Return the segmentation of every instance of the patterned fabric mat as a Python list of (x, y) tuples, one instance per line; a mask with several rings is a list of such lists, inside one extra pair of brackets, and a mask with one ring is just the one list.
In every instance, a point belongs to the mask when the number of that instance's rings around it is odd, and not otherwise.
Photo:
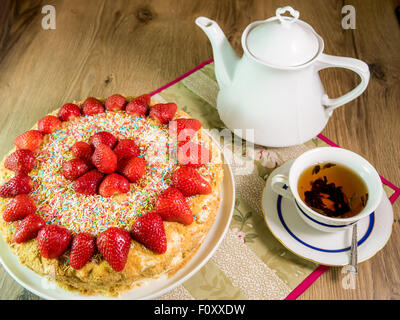
[[(277, 240), (273, 236), (265, 224), (261, 208), (261, 197), (265, 182), (269, 175), (273, 170), (287, 161), (295, 158), (304, 152), (315, 147), (330, 146), (321, 138), (315, 138), (302, 145), (284, 148), (268, 148), (257, 146), (250, 153), (248, 149), (241, 155), (242, 161), (254, 161), (254, 170), (249, 174), (242, 175), (239, 167), (235, 167), (235, 158), (233, 158), (233, 169), (236, 185), (236, 199), (232, 222), (226, 236), (217, 251), (205, 266), (188, 280), (158, 299), (284, 299), (309, 276), (317, 269), (322, 273), (320, 267), (316, 264), (303, 259), (290, 252)], [(193, 117), (202, 121), (204, 129), (225, 129), (216, 109), (216, 99), (219, 88), (215, 78), (213, 63), (206, 62), (196, 68), (196, 72), (185, 74), (171, 84), (157, 90), (154, 95), (154, 99), (176, 102), (178, 106)], [(396, 192), (385, 184), (385, 190), (389, 198)]]

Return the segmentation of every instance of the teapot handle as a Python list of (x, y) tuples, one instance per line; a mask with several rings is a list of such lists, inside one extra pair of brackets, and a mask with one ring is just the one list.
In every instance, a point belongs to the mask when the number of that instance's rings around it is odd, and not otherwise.
[(334, 67), (345, 68), (357, 73), (360, 77), (361, 81), (358, 86), (353, 89), (349, 92), (340, 97), (332, 99), (325, 94), (322, 99), (322, 104), (326, 107), (326, 111), (331, 114), (333, 110), (345, 104), (361, 95), (366, 88), (368, 84), (370, 76), (368, 65), (364, 62), (360, 60), (352, 58), (334, 56), (325, 54), (321, 54), (317, 59), (317, 71), (327, 68)]

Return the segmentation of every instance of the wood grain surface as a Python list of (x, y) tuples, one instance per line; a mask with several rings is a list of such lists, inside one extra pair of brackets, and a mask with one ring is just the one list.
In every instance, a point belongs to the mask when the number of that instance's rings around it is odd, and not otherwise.
[[(358, 58), (369, 64), (371, 72), (370, 84), (361, 97), (334, 112), (323, 134), (343, 147), (359, 153), (371, 162), (383, 176), (396, 185), (400, 185), (400, 27), (395, 14), (395, 7), (400, 5), (399, 1), (389, 0), (384, 1), (372, 0), (345, 1), (325, 0), (272, 1), (260, 0), (249, 1), (229, 0), (185, 1), (155, 0), (151, 1), (87, 0), (42, 1), (38, 0), (21, 1), (1, 0), (0, 5), (0, 152), (0, 158), (11, 148), (15, 137), (29, 128), (45, 114), (71, 100), (81, 100), (90, 95), (103, 97), (118, 92), (134, 95), (155, 90), (202, 62), (212, 57), (212, 51), (207, 38), (194, 23), (196, 16), (205, 16), (217, 21), (225, 32), (238, 54), (242, 53), (240, 42), (241, 33), (250, 22), (273, 16), (277, 7), (289, 4), (300, 11), (300, 18), (312, 25), (325, 41), (325, 53)], [(400, 299), (400, 206), (399, 201), (394, 205), (395, 219), (392, 236), (386, 247), (370, 260), (361, 264), (355, 290), (342, 288), (343, 275), (340, 268), (332, 268), (321, 276), (299, 299)], [(330, 69), (322, 72), (323, 81), (330, 96), (335, 97), (345, 93), (358, 83), (358, 77), (351, 72)], [(0, 266), (0, 299), (38, 299), (19, 285)], [(341, 26), (341, 9), (348, 3), (356, 8), (356, 29), (343, 30)], [(42, 7), (48, 3), (56, 7), (56, 30), (42, 29)]]

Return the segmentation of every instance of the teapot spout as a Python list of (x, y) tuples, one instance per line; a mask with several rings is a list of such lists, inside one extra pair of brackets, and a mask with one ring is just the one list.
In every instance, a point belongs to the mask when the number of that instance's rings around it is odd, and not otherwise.
[(237, 63), (239, 59), (235, 52), (231, 46), (223, 32), (219, 26), (216, 22), (205, 17), (198, 17), (195, 22), (205, 33), (208, 37), (211, 43), (213, 49), (213, 53), (215, 66), (215, 72), (218, 83), (221, 88), (224, 87), (230, 86), (232, 82)]

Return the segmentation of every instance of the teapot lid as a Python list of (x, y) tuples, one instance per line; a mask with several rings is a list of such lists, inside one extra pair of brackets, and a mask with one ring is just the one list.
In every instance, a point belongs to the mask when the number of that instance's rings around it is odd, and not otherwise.
[[(245, 32), (244, 45), (252, 56), (265, 63), (280, 67), (293, 67), (305, 64), (311, 60), (318, 54), (323, 43), (321, 38), (315, 32), (310, 25), (298, 19), (300, 13), (289, 6), (287, 7), (276, 9), (276, 16), (263, 21), (255, 22), (248, 26)], [(282, 16), (287, 10), (293, 17)], [(247, 37), (245, 35), (247, 30)]]

